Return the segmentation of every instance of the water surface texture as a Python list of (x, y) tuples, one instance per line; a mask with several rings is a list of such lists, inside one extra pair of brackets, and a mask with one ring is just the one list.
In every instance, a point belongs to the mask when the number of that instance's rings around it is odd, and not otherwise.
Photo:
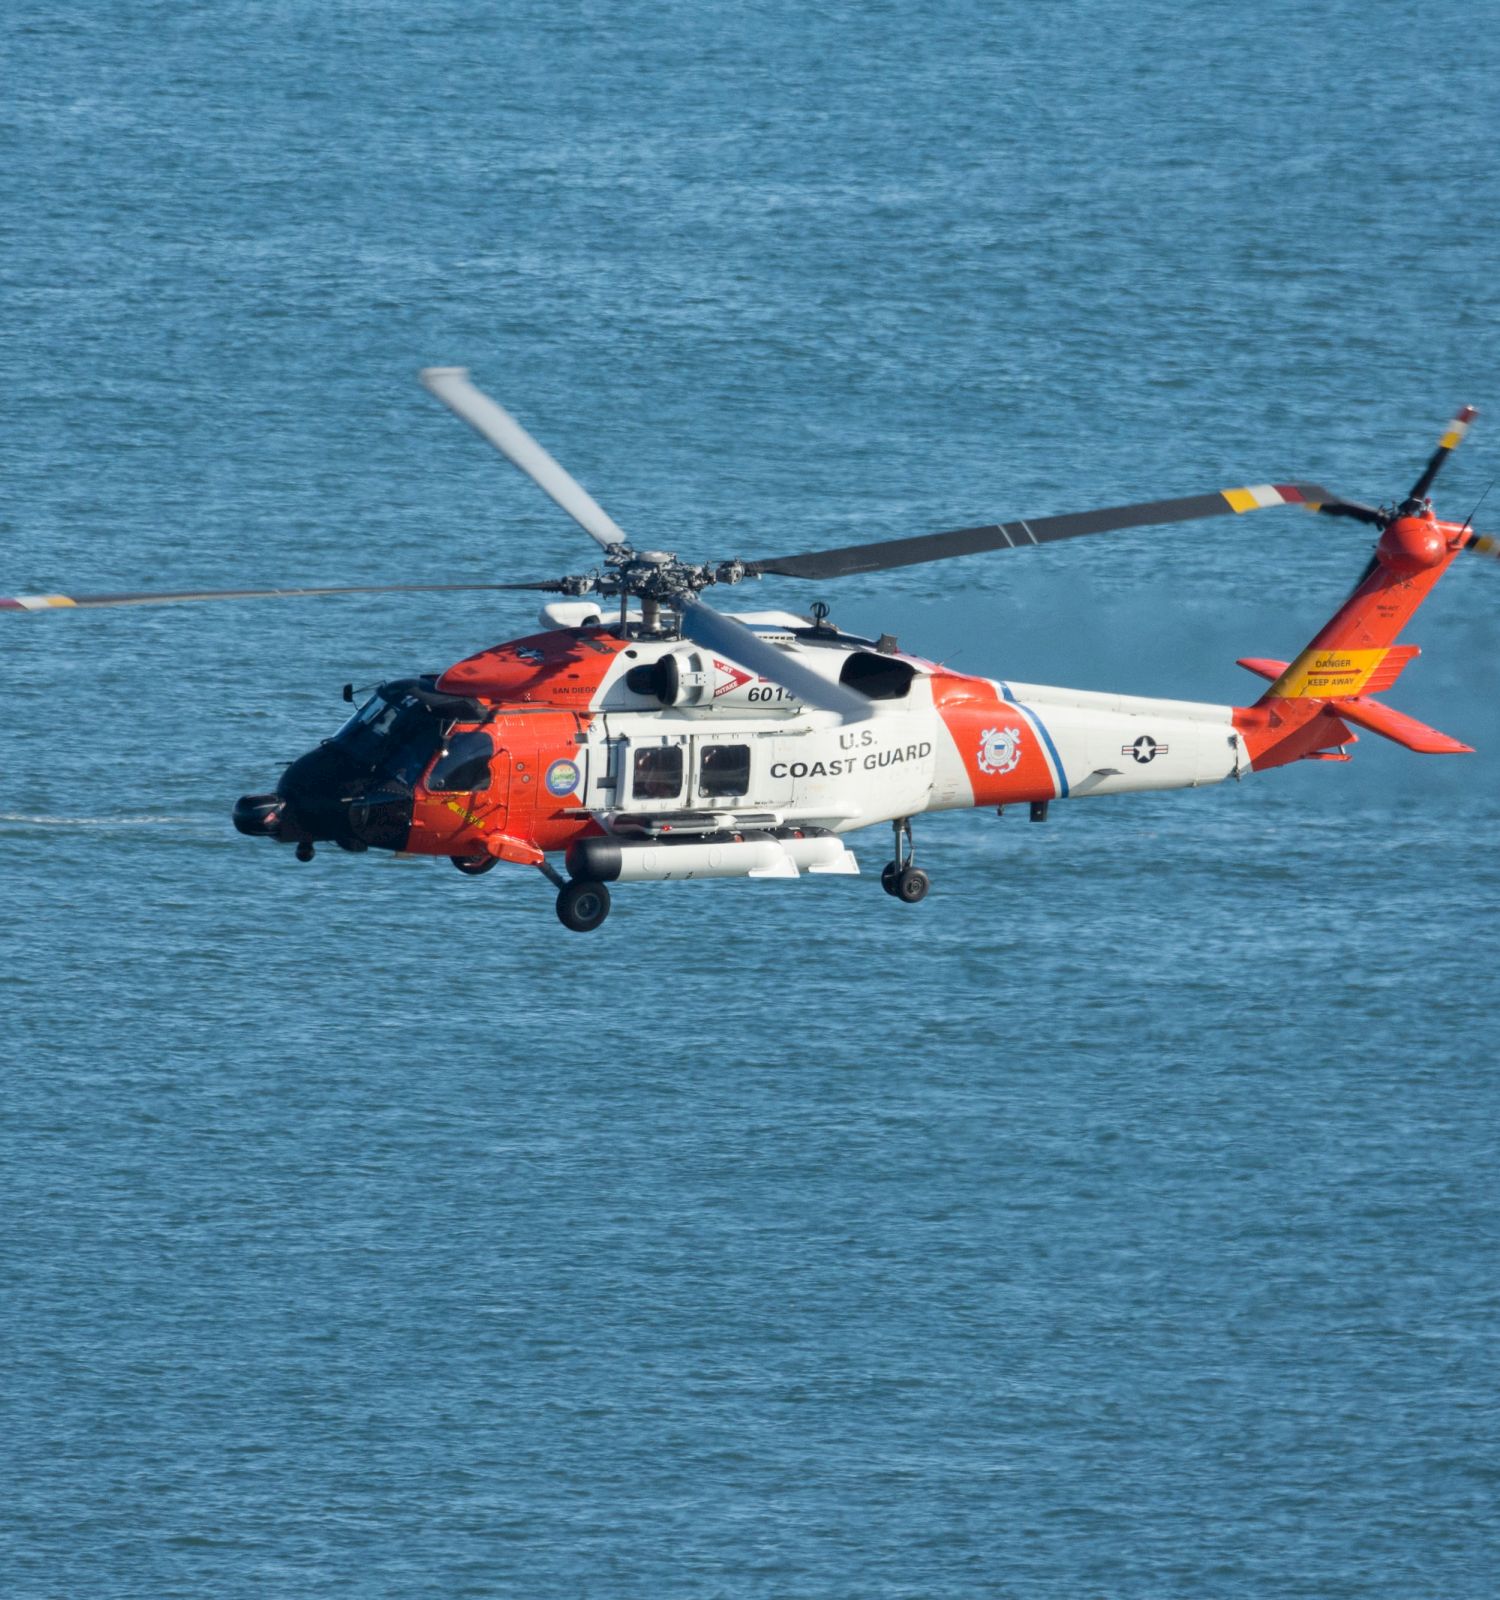
[[(1165, 1597), (1491, 1597), (1500, 1565), (1495, 997), (1500, 569), (1473, 560), (1447, 577), (1408, 635), (1427, 649), (1390, 698), (1480, 749), (1445, 762), (1362, 739), (1348, 767), (1313, 764), (1205, 793), (1057, 806), (1046, 827), (974, 813), (918, 825), (933, 895), (909, 909), (878, 892), (887, 838), (857, 841), (864, 878), (626, 888), (597, 935), (565, 933), (539, 876), (323, 853), (310, 866), (231, 831), (228, 808), (341, 720), (339, 686), (432, 669), (531, 627), (529, 596), (373, 597), (0, 618), (0, 921), (4, 1592), (62, 1597)], [(1500, 469), (1497, 4), (836, 4), (11, 0), (0, 20), (5, 423), (0, 592), (531, 578), (590, 566), (592, 544), (415, 385), (421, 365), (467, 364), (646, 546), (747, 557), (1299, 476), (1375, 501), (1403, 494), (1459, 402), (1488, 409), (1439, 482), (1439, 509), (1461, 518)], [(1218, 702), (1255, 696), (1235, 656), (1292, 654), (1341, 600), (1368, 554), (1360, 529), (1280, 511), (885, 574), (817, 591), (783, 581), (726, 598), (807, 606), (974, 671)]]

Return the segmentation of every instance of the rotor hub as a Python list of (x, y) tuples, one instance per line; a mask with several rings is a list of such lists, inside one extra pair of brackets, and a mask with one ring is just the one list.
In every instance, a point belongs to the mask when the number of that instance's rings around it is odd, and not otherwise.
[(1448, 553), (1448, 541), (1442, 529), (1429, 517), (1401, 515), (1383, 531), (1377, 546), (1377, 558), (1386, 568), (1399, 573), (1413, 573), (1438, 566)]
[(735, 585), (754, 572), (740, 559), (712, 564), (695, 564), (682, 561), (675, 554), (663, 551), (636, 551), (624, 545), (611, 547), (606, 553), (606, 570), (566, 576), (556, 581), (558, 590), (573, 597), (593, 593), (608, 596), (632, 596), (670, 606), (689, 599), (707, 587), (721, 583)]

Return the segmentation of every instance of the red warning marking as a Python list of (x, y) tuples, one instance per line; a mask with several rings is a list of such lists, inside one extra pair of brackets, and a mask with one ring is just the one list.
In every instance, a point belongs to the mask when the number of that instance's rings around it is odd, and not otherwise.
[(717, 683), (714, 692), (715, 698), (730, 692), (746, 683), (751, 681), (754, 675), (716, 658), (713, 663), (717, 672), (728, 676), (729, 681)]

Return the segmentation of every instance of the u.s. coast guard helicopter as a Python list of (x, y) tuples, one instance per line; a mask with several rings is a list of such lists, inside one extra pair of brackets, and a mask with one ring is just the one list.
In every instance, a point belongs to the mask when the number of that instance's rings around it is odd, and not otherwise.
[[(458, 368), (422, 372), (423, 385), (513, 462), (603, 547), (603, 566), (587, 574), (537, 582), (0, 598), (0, 609), (35, 610), (267, 596), (473, 589), (537, 589), (563, 596), (542, 609), (543, 632), (479, 652), (440, 673), (383, 683), (333, 736), (289, 765), (273, 792), (241, 797), (232, 814), (240, 832), (289, 844), (307, 862), (316, 842), (445, 858), (470, 875), (507, 861), (540, 869), (557, 887), (557, 914), (569, 929), (589, 931), (608, 915), (611, 883), (702, 877), (785, 878), (859, 871), (843, 836), (874, 824), (890, 824), (896, 844), (880, 882), (898, 901), (920, 902), (930, 882), (914, 861), (912, 818), (931, 811), (1024, 804), (1039, 821), (1053, 800), (1212, 784), (1299, 760), (1344, 761), (1359, 728), (1427, 754), (1471, 749), (1376, 700), (1418, 651), (1395, 640), (1460, 550), (1500, 553), (1500, 542), (1436, 517), (1427, 496), (1437, 473), (1476, 413), (1460, 409), (1406, 499), (1375, 509), (1308, 483), (1263, 484), (1174, 499), (771, 558), (691, 564), (665, 552), (639, 550), (585, 490)], [(1270, 685), (1252, 706), (1234, 707), (1061, 689), (967, 676), (900, 650), (890, 636), (869, 640), (838, 631), (818, 604), (809, 618), (775, 610), (725, 616), (703, 603), (702, 590), (761, 577), (827, 580), (970, 554), (1287, 504), (1365, 523), (1379, 533), (1373, 557), (1349, 598), (1294, 661), (1242, 660)]]

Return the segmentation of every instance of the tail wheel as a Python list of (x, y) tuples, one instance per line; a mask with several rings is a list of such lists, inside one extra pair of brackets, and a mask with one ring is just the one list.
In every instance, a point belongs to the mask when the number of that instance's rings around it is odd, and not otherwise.
[(486, 853), (467, 856), (453, 856), (449, 858), (455, 868), (466, 875), (477, 876), (487, 872), (497, 865), (499, 858)]
[(599, 882), (575, 879), (565, 883), (559, 892), (556, 903), (557, 914), (563, 925), (574, 931), (585, 932), (597, 928), (606, 918), (610, 909), (610, 895), (605, 885)]
[(898, 892), (896, 886), (897, 880), (902, 870), (896, 861), (891, 861), (886, 864), (882, 870), (880, 880), (882, 889), (889, 895), (896, 896)]

